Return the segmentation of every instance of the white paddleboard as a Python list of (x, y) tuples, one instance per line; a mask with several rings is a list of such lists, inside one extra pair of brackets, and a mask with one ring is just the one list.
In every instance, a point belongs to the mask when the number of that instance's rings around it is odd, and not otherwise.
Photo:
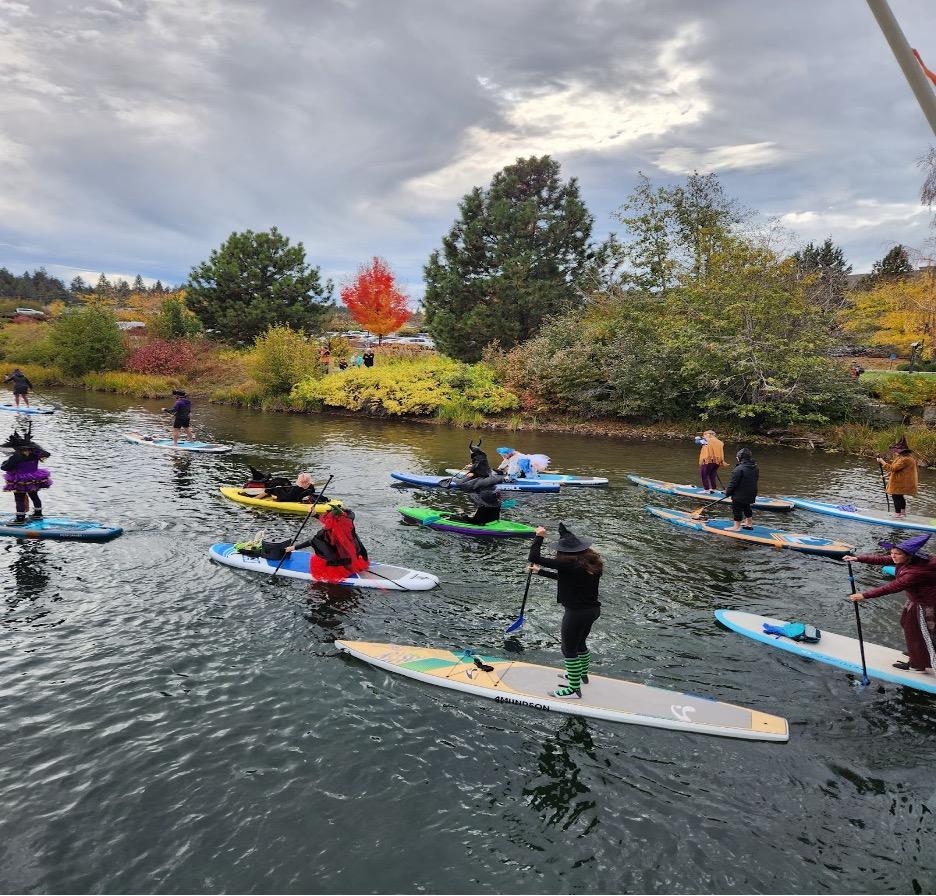
[(192, 441), (181, 439), (175, 444), (171, 438), (161, 437), (145, 436), (137, 432), (129, 432), (124, 434), (126, 440), (137, 444), (146, 445), (158, 448), (173, 450), (180, 450), (204, 453), (223, 453), (230, 452), (234, 446), (198, 441)]
[[(371, 561), (369, 568), (333, 584), (362, 588), (370, 588), (387, 590), (416, 591), (429, 590), (439, 584), (438, 577), (429, 573)], [(209, 558), (225, 565), (268, 575), (272, 575), (277, 570), (278, 562), (244, 555), (236, 551), (233, 543), (218, 543), (209, 548)], [(295, 551), (285, 559), (277, 574), (278, 577), (315, 581), (310, 571), (311, 554), (306, 551)]]
[(48, 406), (30, 406), (28, 407), (23, 405), (17, 406), (14, 404), (0, 404), (0, 411), (4, 411), (23, 414), (51, 414), (55, 412), (55, 408)]
[[(716, 619), (729, 629), (761, 643), (844, 669), (860, 676), (862, 672), (859, 640), (821, 630), (821, 639), (815, 643), (798, 642), (782, 636), (763, 633), (763, 624), (782, 626), (789, 622), (744, 612), (724, 609), (715, 610)], [(894, 669), (892, 663), (908, 659), (900, 651), (864, 641), (867, 676), (936, 694), (936, 675), (931, 671), (925, 673)]]
[(473, 653), (382, 643), (335, 640), (336, 647), (374, 666), (430, 684), (479, 696), (507, 705), (645, 726), (744, 739), (786, 742), (790, 738), (786, 719), (699, 696), (672, 691), (623, 680), (591, 675), (589, 684), (582, 686), (583, 700), (568, 700), (547, 696), (561, 684), (558, 668), (484, 656), (476, 658), (491, 671), (480, 668)]

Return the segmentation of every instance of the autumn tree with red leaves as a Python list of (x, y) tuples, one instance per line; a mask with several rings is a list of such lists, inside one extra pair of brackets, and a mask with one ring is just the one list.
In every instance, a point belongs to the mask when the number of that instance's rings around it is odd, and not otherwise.
[(378, 337), (378, 343), (385, 336), (396, 331), (412, 316), (407, 306), (407, 297), (396, 287), (394, 276), (387, 263), (375, 256), (370, 263), (361, 267), (354, 281), (341, 289), (341, 299), (348, 309), (350, 316), (365, 329)]

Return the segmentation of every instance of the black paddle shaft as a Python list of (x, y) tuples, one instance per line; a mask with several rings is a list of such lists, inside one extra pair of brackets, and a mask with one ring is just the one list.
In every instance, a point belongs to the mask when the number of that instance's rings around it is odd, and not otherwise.
[(890, 512), (891, 503), (890, 501), (890, 497), (887, 491), (887, 481), (884, 470), (883, 465), (879, 465), (879, 468), (885, 492), (885, 496), (886, 504), (888, 512)]
[[(859, 609), (857, 600), (854, 604), (856, 618), (856, 622), (863, 673), (862, 683), (866, 685), (870, 683), (867, 673), (862, 629)], [(847, 561), (847, 565), (850, 584), (852, 594), (857, 593), (856, 588), (851, 561)]]
[[(308, 521), (314, 513), (315, 505), (314, 497), (309, 511), (303, 520), (302, 523), (290, 542), (290, 546), (294, 545), (298, 540), (300, 535)], [(284, 554), (271, 576), (271, 580), (277, 575), (288, 555), (284, 550)], [(334, 475), (330, 475), (326, 483), (321, 492), (323, 494), (332, 480)]]
[(524, 613), (533, 573), (533, 569), (528, 570), (528, 574), (522, 599), (520, 612), (518, 618), (523, 618)]

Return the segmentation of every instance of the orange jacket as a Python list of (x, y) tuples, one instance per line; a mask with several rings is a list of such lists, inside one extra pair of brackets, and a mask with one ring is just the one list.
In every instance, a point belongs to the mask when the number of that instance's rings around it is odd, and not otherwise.
[(886, 490), (889, 495), (908, 495), (913, 496), (917, 494), (918, 482), (918, 471), (916, 459), (912, 454), (897, 455), (892, 462), (883, 464), (883, 468), (889, 475)]
[(699, 464), (717, 463), (721, 466), (727, 466), (724, 459), (724, 442), (713, 436), (709, 436), (706, 444), (701, 447), (699, 458)]

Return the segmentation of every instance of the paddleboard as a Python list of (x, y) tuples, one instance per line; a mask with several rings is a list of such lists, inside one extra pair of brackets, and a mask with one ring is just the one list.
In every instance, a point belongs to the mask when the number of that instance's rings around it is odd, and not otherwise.
[(220, 493), (225, 497), (233, 501), (246, 505), (259, 508), (289, 513), (308, 514), (313, 505), (299, 502), (283, 502), (270, 499), (264, 499), (242, 494), (240, 488), (226, 486), (219, 489)]
[(17, 406), (13, 404), (0, 404), (0, 411), (4, 411), (23, 414), (51, 414), (55, 412), (55, 408), (47, 406)]
[(181, 439), (175, 445), (171, 438), (145, 436), (137, 432), (129, 432), (124, 434), (125, 439), (136, 444), (147, 445), (154, 447), (172, 450), (181, 450), (204, 453), (223, 453), (230, 452), (234, 446), (198, 441), (192, 441)]
[(96, 541), (108, 541), (121, 535), (123, 531), (121, 527), (111, 527), (95, 522), (53, 517), (46, 517), (39, 519), (28, 519), (24, 525), (12, 525), (15, 515), (0, 515), (0, 535), (26, 539), (42, 539)]
[(898, 518), (885, 510), (874, 510), (855, 508), (849, 504), (838, 505), (794, 497), (784, 496), (784, 500), (788, 501), (796, 507), (822, 514), (872, 524), (885, 525), (891, 528), (936, 532), (936, 519), (917, 515), (910, 515)]
[[(535, 479), (529, 480), (520, 479), (515, 481), (523, 482), (528, 481), (554, 483), (561, 485), (583, 487), (606, 487), (610, 483), (607, 478), (600, 477), (580, 476), (556, 473), (541, 472)], [(456, 469), (446, 469), (446, 473), (454, 475), (463, 471)]]
[[(391, 478), (407, 484), (428, 488), (450, 488), (456, 490), (460, 489), (459, 483), (450, 484), (450, 477), (418, 475), (398, 472), (390, 472)], [(559, 483), (548, 483), (536, 481), (519, 480), (519, 481), (500, 483), (495, 488), (499, 491), (520, 491), (542, 493), (556, 493), (560, 491)]]
[(785, 742), (790, 738), (786, 719), (699, 696), (591, 674), (589, 684), (582, 686), (582, 700), (565, 700), (547, 695), (561, 685), (558, 668), (479, 655), (478, 662), (493, 668), (489, 671), (479, 668), (472, 653), (383, 643), (335, 640), (337, 648), (371, 665), (426, 683), (483, 697), (507, 705), (645, 726), (744, 739)]
[[(402, 567), (372, 562), (368, 569), (333, 584), (362, 588), (372, 588), (388, 590), (415, 591), (429, 590), (440, 583), (435, 575)], [(212, 545), (208, 552), (211, 559), (228, 566), (269, 575), (273, 575), (279, 562), (244, 555), (236, 551), (232, 542)], [(314, 581), (310, 571), (310, 552), (296, 551), (287, 556), (276, 576)]]
[[(715, 611), (716, 618), (722, 625), (744, 636), (782, 650), (838, 667), (861, 676), (862, 670), (859, 640), (821, 630), (821, 639), (815, 643), (797, 642), (782, 636), (764, 634), (763, 623), (781, 626), (788, 622), (745, 612), (720, 609)], [(865, 641), (864, 646), (868, 677), (902, 685), (922, 691), (936, 694), (936, 675), (931, 671), (923, 673), (896, 669), (891, 664), (899, 661), (906, 662), (906, 656), (899, 651)]]
[(483, 525), (475, 525), (450, 519), (438, 511), (425, 508), (412, 508), (402, 507), (397, 509), (406, 518), (417, 522), (429, 528), (465, 535), (496, 537), (525, 537), (532, 538), (535, 533), (535, 527), (503, 519)]
[[(630, 474), (627, 478), (639, 486), (657, 492), (691, 498), (695, 501), (709, 503), (723, 499), (725, 495), (724, 491), (718, 490), (710, 494), (700, 487), (686, 484), (678, 484)], [(766, 496), (758, 496), (754, 506), (758, 509), (770, 511), (789, 512), (794, 509), (794, 505), (789, 501)]]
[(839, 558), (855, 551), (854, 546), (828, 539), (803, 534), (791, 533), (765, 526), (755, 525), (752, 530), (731, 531), (732, 521), (696, 519), (686, 512), (648, 506), (646, 511), (675, 525), (726, 537), (745, 542), (764, 545), (780, 549), (789, 549), (809, 554)]

